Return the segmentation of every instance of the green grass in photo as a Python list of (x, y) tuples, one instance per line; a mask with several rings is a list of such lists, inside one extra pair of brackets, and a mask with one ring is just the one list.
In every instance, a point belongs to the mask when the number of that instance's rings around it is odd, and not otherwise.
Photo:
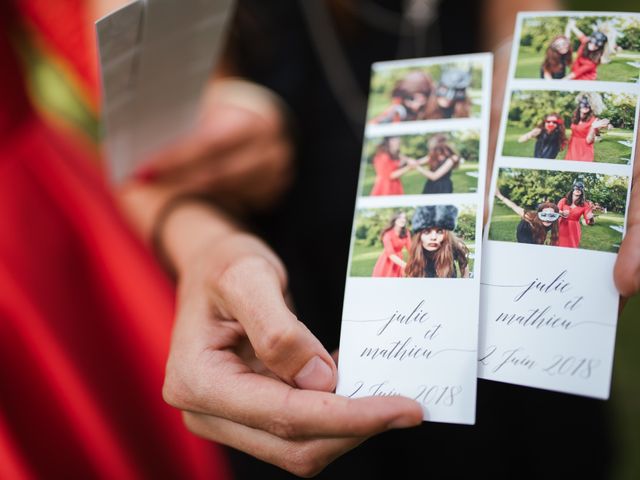
[[(359, 242), (356, 242), (354, 248), (351, 266), (350, 275), (354, 277), (371, 277), (375, 264), (383, 249), (381, 244), (377, 244), (372, 246), (366, 246)], [(407, 252), (403, 251), (403, 260), (407, 261)]]
[[(595, 225), (591, 226), (582, 225), (582, 234), (580, 248), (585, 249), (617, 253), (622, 237), (622, 233), (616, 229), (623, 226), (624, 218), (623, 214), (611, 213), (603, 214), (597, 216)], [(499, 241), (516, 242), (516, 228), (521, 219), (512, 210), (507, 207), (500, 201), (496, 199), (491, 218), (491, 222), (489, 234), (489, 239)]]
[[(597, 68), (597, 81), (606, 81), (627, 82), (634, 83), (638, 81), (640, 69), (628, 63), (640, 62), (640, 52), (637, 51), (625, 50), (616, 55), (609, 64), (602, 64)], [(536, 52), (531, 46), (520, 46), (518, 55), (518, 59), (516, 69), (516, 78), (539, 79), (541, 66), (544, 60), (545, 51)]]
[[(460, 166), (452, 171), (453, 193), (474, 193), (477, 191), (478, 177), (478, 162), (466, 162), (459, 165)], [(408, 172), (400, 178), (404, 189), (404, 194), (422, 194), (426, 179), (423, 175), (416, 171)], [(365, 169), (363, 188), (363, 195), (370, 195), (372, 189), (375, 181), (375, 172), (373, 166), (367, 162)]]
[[(633, 140), (633, 130), (620, 129), (616, 128), (602, 134), (601, 139), (596, 143), (594, 160), (599, 163), (630, 164), (631, 150), (630, 142)], [(505, 139), (503, 153), (504, 156), (522, 157), (533, 157), (534, 151), (535, 139), (529, 141), (524, 143), (519, 143), (518, 138), (523, 134), (531, 130), (530, 129), (519, 127), (512, 124), (508, 124), (505, 134)], [(566, 153), (566, 149), (559, 153), (558, 159), (564, 159)], [(570, 138), (571, 132), (567, 128), (567, 137)]]
[[(350, 276), (355, 277), (371, 277), (376, 262), (383, 250), (382, 243), (371, 246), (365, 245), (361, 242), (355, 241), (354, 248), (350, 271)], [(469, 268), (472, 276), (473, 272), (474, 262), (473, 256), (475, 251), (475, 245), (467, 245), (470, 251)], [(403, 260), (407, 262), (407, 252), (403, 251)]]

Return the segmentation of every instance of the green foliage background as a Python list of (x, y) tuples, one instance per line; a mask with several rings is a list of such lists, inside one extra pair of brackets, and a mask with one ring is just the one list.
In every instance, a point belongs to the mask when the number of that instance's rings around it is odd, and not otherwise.
[[(532, 128), (538, 124), (547, 113), (556, 112), (562, 116), (568, 129), (571, 123), (571, 119), (576, 107), (576, 98), (580, 92), (550, 91), (521, 91), (514, 91), (510, 101), (508, 117), (510, 124), (521, 127)], [(606, 109), (597, 117), (609, 119), (614, 127), (626, 129), (633, 129), (635, 122), (635, 110), (638, 96), (625, 93), (603, 93), (602, 96)]]
[[(559, 35), (563, 35), (568, 21), (569, 17), (534, 17), (524, 21), (521, 33), (520, 46), (531, 47), (537, 52), (544, 52), (552, 39)], [(576, 27), (588, 36), (593, 30), (593, 25), (606, 21), (616, 21), (617, 17), (593, 16), (576, 18)], [(580, 45), (579, 39), (572, 35), (571, 36), (573, 51), (575, 52)], [(627, 31), (621, 28), (621, 31), (626, 32), (625, 38), (629, 38), (629, 42), (634, 42), (633, 29)]]
[(556, 203), (571, 190), (574, 180), (579, 179), (584, 182), (586, 199), (599, 204), (607, 209), (624, 215), (626, 205), (628, 182), (627, 178), (609, 175), (586, 173), (560, 172), (544, 170), (518, 169), (505, 169), (500, 170), (498, 182), (498, 187), (503, 194), (520, 206), (526, 209), (536, 209), (538, 204), (547, 200)]
[[(606, 21), (620, 33), (616, 40), (617, 45), (623, 49), (622, 55), (614, 55), (609, 62), (598, 67), (598, 80), (625, 82), (635, 82), (639, 80), (640, 68), (628, 63), (633, 63), (633, 58), (640, 54), (640, 21), (616, 16), (607, 17), (603, 16), (575, 17), (577, 26), (582, 32), (588, 35), (593, 31), (599, 23)], [(533, 17), (524, 21), (521, 34), (516, 72), (516, 78), (540, 78), (540, 69), (546, 50), (553, 38), (564, 33), (567, 22), (569, 17)], [(574, 53), (579, 46), (579, 40), (572, 33), (571, 38)]]
[[(445, 134), (449, 140), (449, 144), (456, 153), (467, 161), (474, 162), (478, 162), (479, 158), (479, 149), (480, 135), (478, 131), (456, 131), (448, 133), (430, 133), (422, 135), (407, 135), (401, 136), (401, 153), (409, 157), (416, 159), (423, 157), (428, 154), (428, 149), (427, 145), (432, 136)], [(364, 149), (364, 156), (367, 163), (371, 164), (377, 148), (384, 138), (381, 137), (372, 137), (366, 141)]]

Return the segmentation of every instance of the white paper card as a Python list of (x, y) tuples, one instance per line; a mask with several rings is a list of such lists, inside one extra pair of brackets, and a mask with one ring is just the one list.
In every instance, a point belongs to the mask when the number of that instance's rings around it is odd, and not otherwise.
[(492, 212), (485, 233), (485, 257), (482, 278), (479, 374), (481, 378), (604, 399), (609, 397), (619, 297), (613, 282), (613, 267), (624, 232), (636, 145), (640, 63), (633, 46), (637, 45), (639, 14), (599, 12), (531, 12), (518, 15), (490, 195)]
[(152, 155), (178, 139), (191, 128), (197, 117), (201, 96), (220, 52), (227, 24), (234, 5), (234, 0), (137, 0), (96, 22), (103, 90), (103, 110), (106, 152), (112, 179), (120, 183)]
[(489, 53), (378, 63), (374, 65), (347, 279), (341, 333), (337, 394), (351, 397), (401, 395), (416, 399), (423, 407), (425, 420), (469, 424), (475, 423), (478, 315), (482, 250), (481, 237), (484, 186), (491, 88), (492, 57)]

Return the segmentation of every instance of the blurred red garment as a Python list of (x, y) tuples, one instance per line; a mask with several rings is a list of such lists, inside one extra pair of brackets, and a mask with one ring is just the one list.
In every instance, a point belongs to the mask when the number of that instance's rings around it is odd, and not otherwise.
[[(161, 394), (173, 313), (173, 289), (147, 250), (133, 234), (121, 216), (93, 159), (93, 149), (49, 126), (34, 109), (25, 91), (22, 67), (15, 54), (15, 39), (7, 36), (16, 30), (18, 16), (6, 1), (0, 5), (0, 139), (0, 367), (0, 478), (181, 478), (227, 479), (228, 475), (221, 449), (190, 434), (184, 427), (179, 412), (164, 403)], [(64, 2), (30, 2), (58, 8)], [(91, 81), (91, 75), (79, 73), (78, 77)], [(86, 91), (96, 90), (88, 84)]]

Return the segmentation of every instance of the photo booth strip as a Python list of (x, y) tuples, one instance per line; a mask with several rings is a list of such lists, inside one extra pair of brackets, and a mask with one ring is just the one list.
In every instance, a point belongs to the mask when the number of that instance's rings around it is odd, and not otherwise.
[[(600, 12), (533, 12), (518, 14), (490, 192), (490, 217), (485, 233), (482, 281), (479, 353), (479, 378), (603, 399), (609, 398), (619, 297), (613, 281), (613, 271), (618, 243), (624, 233), (636, 147), (640, 84), (624, 78), (618, 81), (587, 80), (524, 78), (522, 66), (520, 46), (530, 41), (529, 31), (526, 36), (522, 26), (562, 24), (564, 18), (572, 18), (592, 26), (591, 34), (609, 24), (624, 25), (627, 19), (640, 20), (639, 14)], [(594, 105), (599, 98), (622, 96), (630, 100), (632, 125), (625, 124), (624, 145), (630, 161), (611, 162), (597, 151), (607, 143), (596, 138), (592, 146), (576, 144), (584, 153), (566, 155), (583, 159), (562, 160), (562, 153), (551, 159), (515, 155), (505, 156), (505, 143), (514, 139), (513, 130), (509, 131), (509, 123), (515, 117), (509, 103), (515, 92), (528, 92), (539, 99), (551, 92), (569, 92), (576, 97), (574, 108), (579, 108), (583, 96)], [(545, 225), (545, 244), (518, 243), (519, 229), (527, 230), (543, 201), (551, 201), (569, 212), (570, 220), (559, 219), (557, 245), (553, 245), (553, 223)], [(594, 226), (587, 225), (583, 216), (576, 220), (578, 209), (570, 210), (564, 197), (575, 188), (583, 193), (597, 212)], [(522, 225), (517, 216), (511, 214), (508, 195), (522, 199), (524, 204), (515, 206), (532, 211)], [(588, 132), (579, 131), (582, 126), (568, 123), (567, 135), (584, 142)], [(511, 191), (501, 193), (507, 200), (495, 199), (499, 183)], [(597, 106), (602, 119), (613, 112), (605, 106)], [(534, 199), (524, 196), (528, 189), (542, 197)], [(537, 177), (546, 179), (543, 188), (536, 188)], [(611, 235), (602, 235), (603, 240), (594, 238), (597, 230)], [(622, 189), (616, 201), (612, 195), (613, 189)], [(550, 112), (542, 111), (537, 115), (541, 121)], [(541, 66), (546, 51), (543, 47), (539, 60)], [(508, 217), (517, 217), (515, 222), (504, 221)], [(513, 145), (506, 149), (507, 153), (515, 151)], [(560, 112), (561, 116), (570, 116), (570, 112)], [(514, 231), (504, 231), (506, 224)], [(607, 139), (607, 132), (599, 138)]]
[[(475, 423), (478, 318), (482, 248), (481, 238), (486, 170), (492, 70), (492, 54), (476, 54), (378, 63), (373, 66), (370, 101), (353, 226), (341, 330), (339, 371), (337, 393), (349, 397), (401, 395), (416, 399), (423, 407), (425, 421), (471, 424)], [(399, 136), (413, 145), (439, 134), (454, 138), (461, 138), (469, 132), (479, 137), (478, 166), (471, 172), (476, 190), (450, 193), (445, 188), (436, 193), (422, 194), (410, 188), (407, 194), (382, 189), (380, 195), (372, 195), (370, 186), (365, 191), (365, 173), (367, 169), (367, 140)], [(408, 236), (399, 239), (400, 255), (409, 262), (408, 248), (422, 237), (411, 230), (434, 226), (446, 232), (454, 257), (446, 278), (404, 278), (401, 268), (382, 269), (382, 277), (372, 277), (375, 263), (384, 255), (380, 237), (383, 227), (380, 222), (388, 223), (393, 212), (403, 212), (407, 220)], [(410, 111), (413, 106), (425, 104), (420, 91), (425, 85), (434, 97), (428, 98), (430, 113), (418, 114)], [(434, 105), (437, 86), (441, 86), (440, 98), (457, 98), (466, 104), (455, 111), (447, 101)], [(377, 123), (370, 120), (382, 112), (388, 112), (391, 120)], [(411, 72), (427, 73), (430, 81), (424, 82), (424, 75), (413, 75), (413, 86), (406, 79)], [(433, 265), (425, 262), (423, 272), (438, 275)], [(452, 118), (443, 118), (441, 107), (448, 111)], [(363, 241), (363, 235), (374, 242), (373, 246)]]
[(221, 50), (228, 22), (235, 2), (231, 0), (137, 0), (99, 20), (96, 24), (103, 94), (103, 112), (105, 144), (110, 176), (115, 183), (121, 183), (156, 152), (176, 141), (190, 129), (196, 120), (202, 95)]

